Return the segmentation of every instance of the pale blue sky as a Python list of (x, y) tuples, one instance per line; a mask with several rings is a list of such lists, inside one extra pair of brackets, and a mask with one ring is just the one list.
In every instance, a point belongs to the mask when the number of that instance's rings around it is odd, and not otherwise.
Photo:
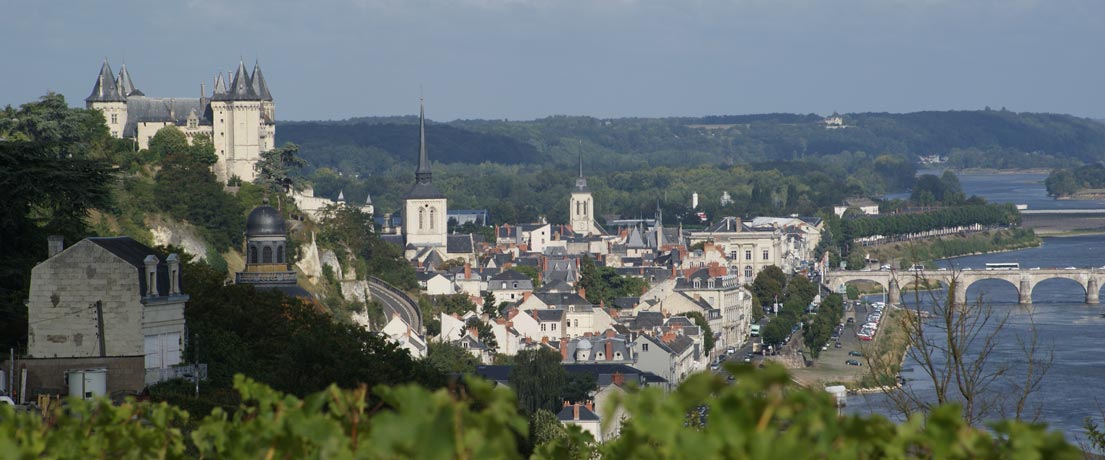
[(242, 56), (249, 67), (258, 58), (277, 103), (278, 120), (295, 120), (417, 113), (419, 86), (423, 86), (429, 119), (481, 118), (527, 119), (557, 114), (615, 117), (793, 112), (806, 113), (993, 108), (1105, 117), (1105, 0), (509, 0), (121, 1), (117, 2), (0, 0), (0, 43), (6, 61), (0, 105), (23, 103), (51, 90), (63, 93), (72, 105), (84, 104), (105, 55), (116, 72), (124, 59), (138, 88), (152, 96), (198, 97), (200, 82), (210, 83), (214, 72), (231, 70)]

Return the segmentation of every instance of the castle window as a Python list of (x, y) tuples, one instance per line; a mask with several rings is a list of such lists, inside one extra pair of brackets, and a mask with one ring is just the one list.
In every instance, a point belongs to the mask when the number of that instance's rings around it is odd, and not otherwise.
[(272, 263), (273, 256), (271, 247), (266, 245), (262, 250), (262, 263)]
[(115, 113), (111, 114), (111, 123), (114, 124), (118, 123), (117, 116), (117, 114), (113, 114)]

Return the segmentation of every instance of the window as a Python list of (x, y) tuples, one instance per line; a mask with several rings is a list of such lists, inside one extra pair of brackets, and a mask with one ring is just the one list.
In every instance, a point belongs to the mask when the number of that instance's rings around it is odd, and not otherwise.
[(179, 333), (171, 333), (167, 334), (144, 336), (145, 369), (155, 369), (166, 368), (181, 363), (181, 346)]
[(423, 209), (419, 209), (418, 216), (418, 228), (423, 230), (424, 226), (424, 218), (425, 210)]
[(545, 332), (547, 327), (547, 325), (543, 323), (540, 326), (540, 330), (543, 332)]
[(273, 262), (273, 256), (271, 247), (266, 245), (262, 249), (262, 262), (267, 264)]
[(762, 251), (762, 260), (769, 260), (769, 251), (765, 249), (765, 250)]
[(276, 251), (276, 262), (279, 263), (284, 263), (284, 249), (283, 245), (278, 245)]
[(615, 352), (614, 355), (614, 359), (617, 360), (622, 360), (623, 358), (623, 356), (621, 352)]
[(434, 229), (435, 225), (436, 215), (436, 208), (430, 208), (429, 215), (429, 227), (430, 229)]
[(117, 114), (113, 114), (115, 113), (111, 114), (111, 123), (114, 124), (118, 123), (117, 116)]
[(642, 351), (647, 351), (649, 350), (649, 346), (646, 342), (645, 344), (642, 344)]
[(752, 260), (752, 251), (750, 250), (746, 250), (745, 253), (745, 259), (748, 260)]
[(556, 327), (557, 325), (556, 323), (552, 323), (550, 326), (551, 331), (556, 331)]
[(258, 261), (257, 249), (255, 245), (250, 245), (248, 250), (249, 254), (249, 263), (254, 264), (256, 264)]
[(701, 283), (700, 279), (696, 279), (693, 281), (693, 285), (696, 289), (701, 287)]
[(518, 284), (517, 282), (513, 282), (512, 287), (513, 289), (517, 289), (518, 288)]
[(753, 270), (751, 266), (746, 266), (744, 269), (744, 276), (747, 278), (752, 278), (753, 274)]
[(734, 260), (738, 258), (739, 256), (738, 251), (734, 250), (732, 251), (730, 251), (729, 258)]
[(501, 288), (504, 289), (506, 288), (506, 283), (507, 282), (503, 281), (501, 283)]
[(579, 327), (579, 321), (580, 320), (576, 319), (574, 321), (574, 327)]

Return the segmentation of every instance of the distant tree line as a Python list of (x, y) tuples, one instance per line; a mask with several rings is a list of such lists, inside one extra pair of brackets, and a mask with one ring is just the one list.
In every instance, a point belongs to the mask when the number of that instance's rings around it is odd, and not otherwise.
[(1049, 196), (1060, 197), (1070, 196), (1083, 189), (1096, 189), (1105, 188), (1105, 166), (1100, 163), (1094, 163), (1072, 168), (1066, 168), (1056, 169), (1051, 172), (1045, 181), (1045, 185)]

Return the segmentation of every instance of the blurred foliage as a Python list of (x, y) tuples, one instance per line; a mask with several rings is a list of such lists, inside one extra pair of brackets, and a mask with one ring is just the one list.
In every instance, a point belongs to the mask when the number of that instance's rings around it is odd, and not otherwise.
[[(618, 406), (627, 412), (618, 437), (598, 443), (578, 426), (561, 427), (552, 411), (536, 410), (529, 420), (520, 414), (513, 392), (495, 389), (492, 384), (471, 377), (455, 388), (431, 390), (412, 385), (339, 388), (335, 385), (300, 399), (238, 375), (233, 381), (242, 403), (234, 408), (217, 408), (186, 430), (182, 429), (194, 416), (174, 406), (130, 401), (116, 407), (103, 399), (88, 401), (72, 399), (43, 418), (35, 413), (14, 413), (11, 407), (0, 406), (0, 450), (6, 458), (73, 459), (96, 458), (145, 459), (221, 458), (226, 459), (280, 458), (313, 459), (466, 459), (487, 458), (582, 459), (678, 459), (731, 458), (766, 459), (980, 459), (1040, 458), (1063, 460), (1083, 458), (1059, 433), (1047, 431), (1044, 426), (1000, 420), (983, 429), (970, 426), (960, 419), (957, 406), (940, 406), (925, 418), (916, 416), (898, 425), (880, 416), (839, 415), (828, 393), (794, 387), (784, 369), (773, 365), (761, 370), (730, 364), (727, 369), (737, 378), (732, 384), (714, 373), (695, 374), (670, 394), (653, 387), (616, 396), (602, 411), (608, 424)], [(686, 418), (692, 411), (706, 415), (691, 425)]]

